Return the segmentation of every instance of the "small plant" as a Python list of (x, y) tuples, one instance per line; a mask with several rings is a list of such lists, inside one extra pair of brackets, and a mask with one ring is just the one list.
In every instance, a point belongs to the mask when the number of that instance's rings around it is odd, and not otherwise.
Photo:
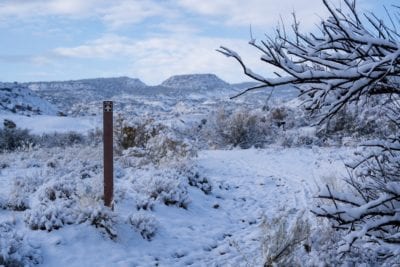
[(43, 185), (38, 191), (36, 195), (38, 203), (25, 212), (24, 222), (33, 230), (45, 230), (49, 231), (56, 230), (62, 227), (66, 224), (72, 224), (76, 222), (78, 213), (76, 211), (77, 198), (76, 195), (76, 188), (74, 183), (66, 183), (66, 181), (58, 181), (56, 182)]
[(30, 148), (36, 144), (36, 136), (30, 134), (29, 131), (30, 130), (17, 128), (15, 127), (11, 128), (5, 127), (7, 128), (0, 128), (0, 152), (13, 151), (20, 149)]
[(42, 182), (42, 178), (35, 176), (34, 177), (28, 176), (22, 177), (15, 177), (13, 180), (13, 184), (11, 192), (6, 202), (5, 207), (10, 210), (19, 211), (23, 211), (29, 208), (29, 198), (31, 194), (35, 192)]
[(253, 112), (247, 109), (241, 109), (237, 111), (229, 111), (225, 109), (220, 109), (215, 115), (214, 125), (212, 126), (223, 146), (230, 145), (235, 147), (248, 148), (252, 146), (261, 147), (267, 140), (271, 130), (270, 125), (265, 119), (264, 115)]
[(11, 221), (4, 221), (0, 223), (0, 266), (18, 267), (21, 266), (31, 266), (36, 265), (42, 263), (42, 259), (39, 249), (31, 245), (31, 243), (26, 240), (25, 236), (18, 233), (15, 229), (15, 222)]
[(85, 211), (87, 219), (86, 219), (89, 223), (97, 228), (101, 229), (110, 239), (115, 240), (117, 237), (117, 232), (114, 227), (116, 223), (116, 216), (109, 208), (105, 207), (99, 205), (99, 206), (96, 207), (92, 209), (88, 209)]
[(263, 233), (262, 251), (264, 262), (265, 267), (280, 265), (285, 266), (292, 266), (295, 264), (294, 253), (297, 248), (302, 246), (306, 247), (309, 246), (306, 242), (310, 235), (310, 225), (308, 221), (303, 219), (304, 211), (297, 214), (295, 218), (291, 221), (287, 219), (291, 217), (289, 212), (282, 214), (278, 217), (276, 217), (269, 221), (265, 218), (261, 226)]
[(206, 177), (202, 176), (198, 170), (197, 171), (196, 166), (186, 166), (182, 168), (178, 171), (182, 174), (180, 175), (187, 177), (189, 185), (195, 187), (199, 188), (202, 191), (207, 195), (211, 193), (212, 191), (212, 186), (210, 182)]
[[(124, 161), (129, 162), (128, 165), (134, 165), (138, 166), (149, 164), (159, 165), (189, 158), (196, 156), (196, 150), (187, 142), (178, 138), (171, 129), (159, 123), (154, 122), (154, 120), (144, 120), (144, 122), (135, 123), (130, 125), (126, 123), (122, 116), (119, 116), (114, 130), (116, 138), (117, 148), (117, 152), (123, 155)], [(135, 158), (133, 160), (127, 159), (127, 157)]]
[(60, 133), (44, 134), (39, 137), (37, 137), (37, 143), (42, 147), (50, 148), (53, 147), (70, 147), (74, 145), (85, 144), (88, 142), (87, 137), (82, 134), (72, 131), (65, 133)]
[(136, 232), (137, 232), (145, 239), (150, 241), (155, 235), (156, 232), (158, 228), (158, 224), (155, 217), (146, 213), (141, 212), (137, 212), (128, 217), (129, 222), (132, 226)]
[(190, 199), (188, 195), (187, 181), (177, 170), (169, 169), (164, 169), (160, 170), (157, 170), (150, 175), (147, 172), (140, 175), (140, 179), (136, 179), (132, 181), (135, 192), (139, 195), (138, 206), (139, 208), (144, 207), (150, 208), (153, 206), (153, 202), (159, 202), (169, 206), (175, 206), (186, 209), (190, 202)]

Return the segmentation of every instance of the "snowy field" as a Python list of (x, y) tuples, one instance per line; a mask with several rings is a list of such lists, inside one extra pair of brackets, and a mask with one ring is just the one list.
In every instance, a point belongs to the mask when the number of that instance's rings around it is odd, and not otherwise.
[[(115, 238), (111, 239), (104, 231), (100, 231), (88, 223), (66, 225), (57, 230), (45, 231), (33, 231), (25, 224), (27, 211), (9, 211), (1, 210), (1, 223), (9, 222), (23, 238), (24, 242), (20, 251), (36, 255), (40, 266), (239, 266), (261, 266), (265, 256), (264, 246), (271, 240), (265, 240), (266, 223), (280, 216), (285, 216), (289, 223), (299, 216), (306, 220), (310, 220), (312, 227), (316, 227), (316, 219), (308, 212), (318, 186), (345, 175), (343, 160), (352, 154), (352, 149), (318, 148), (270, 148), (261, 150), (256, 149), (224, 151), (218, 150), (201, 151), (190, 165), (203, 177), (206, 177), (213, 189), (207, 195), (198, 188), (189, 185), (185, 194), (186, 208), (155, 202), (152, 209), (136, 211), (135, 206), (145, 197), (143, 190), (154, 182), (151, 178), (159, 175), (166, 176), (179, 167), (171, 166), (161, 171), (150, 168), (135, 168), (116, 160), (116, 202), (113, 214)], [(68, 181), (72, 183), (86, 183), (94, 188), (100, 184), (101, 172), (94, 167), (101, 165), (101, 149), (97, 147), (89, 148), (74, 147), (64, 150), (56, 149), (51, 151), (15, 152), (11, 154), (0, 154), (0, 161), (3, 165), (0, 171), (0, 196), (3, 200), (16, 195), (21, 198), (27, 197), (30, 206), (34, 208), (37, 194), (28, 188), (15, 188), (14, 178), (47, 180), (47, 185), (61, 181)], [(135, 213), (141, 214), (136, 219), (145, 218), (149, 220), (144, 228), (157, 228), (150, 241), (143, 238), (140, 233), (129, 224), (130, 216)], [(308, 260), (314, 264), (318, 263), (318, 255), (313, 255), (311, 250)], [(52, 213), (55, 218), (57, 212), (61, 213), (62, 206), (53, 205)], [(20, 192), (24, 190), (30, 192), (25, 196)], [(300, 256), (298, 261), (305, 261)], [(79, 204), (88, 206), (93, 204)]]
[[(4, 121), (6, 119), (15, 122), (18, 126), (22, 124), (24, 128), (29, 129), (31, 133), (35, 134), (50, 133), (58, 132), (59, 133), (63, 133), (72, 131), (82, 133), (86, 133), (91, 130), (102, 127), (102, 118), (98, 116), (93, 116), (81, 117), (77, 118), (56, 116), (46, 115), (34, 115), (29, 117), (21, 115), (7, 114), (0, 114), (0, 121)], [(1, 123), (0, 127), (4, 127)]]

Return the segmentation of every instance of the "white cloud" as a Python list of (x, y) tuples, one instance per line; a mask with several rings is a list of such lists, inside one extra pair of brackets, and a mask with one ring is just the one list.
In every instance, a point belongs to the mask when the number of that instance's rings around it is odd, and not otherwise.
[(250, 25), (262, 27), (274, 27), (280, 20), (281, 15), (285, 23), (291, 23), (292, 19), (291, 13), (295, 11), (297, 18), (301, 21), (301, 25), (308, 29), (320, 20), (319, 16), (323, 17), (328, 13), (323, 5), (321, 0), (271, 0), (248, 0), (244, 1), (240, 0), (204, 0), (200, 1), (194, 0), (179, 0), (179, 4), (192, 12), (203, 15), (217, 17), (223, 20), (226, 25), (235, 26), (245, 26)]
[(153, 37), (141, 40), (136, 40), (124, 37), (115, 36), (105, 36), (82, 45), (74, 47), (61, 47), (54, 50), (54, 53), (59, 56), (74, 58), (121, 60), (126, 60), (132, 66), (130, 70), (126, 70), (132, 75), (152, 84), (157, 84), (172, 75), (187, 73), (214, 73), (231, 82), (241, 81), (245, 78), (239, 64), (215, 51), (221, 45), (227, 46), (237, 50), (249, 64), (257, 70), (264, 70), (264, 74), (269, 73), (269, 68), (264, 64), (258, 60), (259, 56), (257, 52), (248, 45), (246, 40), (236, 39), (203, 37), (191, 35), (173, 35)]
[(82, 15), (87, 14), (96, 3), (96, 0), (87, 0), (83, 1), (79, 0), (52, 0), (46, 1), (42, 0), (22, 1), (13, 1), (7, 0), (0, 4), (0, 15), (3, 17), (10, 17), (27, 18), (40, 16), (55, 15)]
[(65, 57), (80, 58), (100, 58), (109, 59), (119, 55), (128, 55), (132, 53), (133, 44), (131, 40), (128, 38), (121, 37), (116, 35), (106, 35), (98, 39), (93, 40), (81, 45), (74, 47), (62, 47), (56, 48), (52, 51), (57, 55)]
[(148, 1), (130, 1), (127, 0), (123, 1), (117, 1), (112, 5), (99, 10), (102, 18), (106, 25), (110, 25), (111, 27), (116, 28), (126, 25), (135, 24), (144, 20), (151, 17), (167, 17), (172, 16), (174, 12), (170, 9), (160, 2)]
[(168, 2), (164, 1), (122, 0), (115, 0), (111, 1), (105, 0), (49, 0), (15, 1), (7, 0), (0, 4), (0, 16), (3, 20), (7, 18), (13, 20), (16, 16), (20, 19), (28, 19), (36, 17), (44, 17), (52, 15), (63, 16), (71, 18), (80, 18), (95, 17), (100, 20), (106, 25), (113, 29), (128, 25), (136, 24), (141, 22), (148, 18), (155, 17), (169, 18), (177, 16), (177, 13), (170, 7)]

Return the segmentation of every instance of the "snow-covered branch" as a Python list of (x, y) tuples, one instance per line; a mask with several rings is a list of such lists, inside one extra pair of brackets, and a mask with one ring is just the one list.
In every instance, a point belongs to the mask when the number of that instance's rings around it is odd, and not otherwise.
[(265, 87), (275, 87), (288, 84), (297, 86), (302, 94), (307, 96), (307, 106), (311, 111), (322, 110), (323, 119), (330, 118), (348, 103), (360, 100), (361, 97), (382, 94), (400, 94), (400, 88), (393, 81), (398, 80), (400, 75), (400, 36), (395, 24), (389, 25), (385, 24), (373, 14), (366, 14), (361, 18), (358, 12), (354, 1), (346, 0), (343, 9), (336, 8), (326, 0), (322, 0), (329, 13), (329, 18), (321, 22), (319, 29), (320, 33), (303, 34), (299, 31), (297, 21), (293, 27), (294, 37), (290, 39), (285, 30), (276, 29), (276, 37), (257, 42), (253, 39), (248, 43), (262, 53), (260, 60), (278, 69), (280, 74), (275, 78), (264, 77), (252, 71), (244, 62), (239, 54), (228, 48), (222, 46), (217, 50), (226, 56), (234, 58), (241, 66), (245, 75), (260, 83), (260, 85), (246, 90), (233, 97), (236, 97), (253, 90)]

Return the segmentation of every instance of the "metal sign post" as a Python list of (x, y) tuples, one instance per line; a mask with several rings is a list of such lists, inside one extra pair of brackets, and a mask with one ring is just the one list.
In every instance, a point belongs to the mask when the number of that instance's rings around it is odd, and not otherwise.
[(113, 202), (113, 101), (103, 101), (103, 134), (104, 156), (104, 205), (112, 208)]

